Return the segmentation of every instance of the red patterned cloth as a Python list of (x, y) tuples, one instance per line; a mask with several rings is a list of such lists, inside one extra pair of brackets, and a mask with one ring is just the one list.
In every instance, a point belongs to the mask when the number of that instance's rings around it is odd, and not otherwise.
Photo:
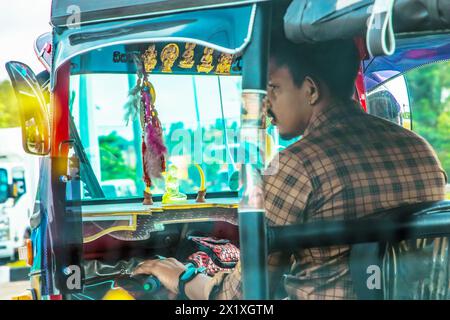
[(188, 257), (188, 260), (197, 265), (197, 267), (205, 267), (208, 275), (213, 276), (218, 272), (233, 269), (239, 260), (240, 252), (238, 248), (229, 242), (229, 240), (206, 237), (190, 237), (189, 239), (195, 242), (200, 251), (196, 252)]

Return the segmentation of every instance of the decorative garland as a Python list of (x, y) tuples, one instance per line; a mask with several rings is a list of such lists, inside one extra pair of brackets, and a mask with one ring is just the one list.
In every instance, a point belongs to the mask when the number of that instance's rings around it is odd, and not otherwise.
[(143, 177), (146, 187), (144, 193), (144, 204), (149, 205), (153, 204), (150, 189), (152, 185), (152, 178), (161, 178), (163, 173), (166, 169), (166, 157), (167, 149), (163, 141), (162, 127), (155, 106), (156, 92), (149, 80), (142, 61), (138, 56), (135, 56), (135, 61), (137, 68), (137, 81), (136, 85), (129, 93), (129, 100), (125, 106), (126, 114), (125, 119), (128, 123), (130, 118), (135, 118), (139, 111), (142, 130), (142, 148), (143, 170), (144, 174)]

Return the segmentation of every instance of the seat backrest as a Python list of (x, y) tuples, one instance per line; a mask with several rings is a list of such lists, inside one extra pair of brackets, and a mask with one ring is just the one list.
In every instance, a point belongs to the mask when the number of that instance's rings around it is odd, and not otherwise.
[[(421, 300), (436, 300), (449, 299), (450, 270), (449, 249), (449, 237), (406, 240), (393, 243), (368, 243), (353, 245), (351, 251), (349, 265), (354, 288), (358, 299), (369, 300), (383, 299), (392, 300), (416, 299)], [(450, 210), (449, 201), (444, 201), (439, 203), (427, 204), (420, 204), (416, 206), (408, 206), (407, 210), (412, 215), (425, 215)], [(405, 207), (394, 210), (388, 210), (389, 214), (405, 214)], [(381, 283), (379, 283), (380, 270), (382, 279)]]
[(350, 257), (350, 269), (354, 290), (359, 300), (443, 300), (450, 299), (449, 290), (450, 281), (449, 246), (449, 237), (434, 238), (411, 240), (385, 244), (377, 243), (358, 244), (352, 246)]
[(402, 241), (397, 243), (390, 243), (386, 245), (383, 260), (383, 289), (384, 299), (389, 300), (445, 300), (450, 298), (448, 295), (449, 283), (449, 237), (442, 237), (440, 238), (432, 238)]

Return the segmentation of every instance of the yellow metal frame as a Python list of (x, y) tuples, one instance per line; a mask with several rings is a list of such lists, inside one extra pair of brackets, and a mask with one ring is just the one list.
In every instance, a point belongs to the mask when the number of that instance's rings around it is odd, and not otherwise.
[[(239, 205), (237, 204), (203, 203), (194, 203), (192, 204), (177, 204), (163, 205), (160, 207), (154, 207), (149, 209), (152, 211), (136, 212), (132, 212), (128, 211), (124, 212), (104, 213), (99, 212), (89, 213), (84, 213), (83, 217), (102, 217), (125, 216), (129, 216), (133, 219), (131, 225), (125, 226), (116, 226), (104, 229), (93, 235), (83, 238), (83, 243), (90, 243), (110, 233), (120, 231), (137, 231), (137, 215), (151, 215), (155, 213), (164, 213), (164, 211), (189, 210), (196, 209), (218, 208), (233, 209), (238, 209)], [(182, 223), (187, 221), (194, 222), (205, 222), (210, 220), (207, 218), (189, 218), (189, 220), (183, 219), (172, 220), (167, 222), (166, 224)]]
[(83, 243), (89, 243), (94, 241), (98, 239), (103, 236), (113, 232), (122, 231), (136, 231), (137, 227), (137, 215), (132, 215), (132, 224), (127, 226), (116, 226), (105, 229), (91, 236), (85, 237), (83, 239)]
[(164, 205), (162, 211), (169, 210), (179, 210), (194, 209), (213, 208), (226, 208), (231, 209), (238, 208), (238, 204), (225, 204), (205, 203), (198, 203), (194, 204), (190, 204)]

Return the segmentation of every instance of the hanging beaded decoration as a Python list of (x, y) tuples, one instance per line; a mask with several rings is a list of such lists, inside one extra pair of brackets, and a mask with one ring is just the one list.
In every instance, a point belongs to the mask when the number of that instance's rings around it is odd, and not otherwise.
[(152, 178), (161, 178), (163, 173), (166, 169), (166, 157), (167, 149), (163, 142), (162, 129), (155, 106), (156, 92), (149, 80), (141, 59), (135, 56), (135, 62), (137, 66), (137, 84), (130, 92), (130, 99), (126, 106), (127, 110), (127, 121), (139, 112), (142, 131), (142, 143), (143, 173), (143, 178), (146, 187), (144, 193), (144, 205), (149, 205), (153, 204), (152, 197), (150, 189), (152, 185)]
[(151, 178), (161, 178), (166, 166), (165, 159), (165, 155), (167, 152), (166, 146), (164, 144), (162, 136), (162, 127), (156, 110), (154, 104), (154, 95), (150, 94), (155, 90), (144, 74), (143, 87), (141, 91), (143, 111), (144, 124), (142, 150), (144, 169), (144, 181), (146, 185), (146, 189), (144, 192), (144, 204), (152, 204), (152, 200), (150, 190), (151, 184), (152, 186)]

